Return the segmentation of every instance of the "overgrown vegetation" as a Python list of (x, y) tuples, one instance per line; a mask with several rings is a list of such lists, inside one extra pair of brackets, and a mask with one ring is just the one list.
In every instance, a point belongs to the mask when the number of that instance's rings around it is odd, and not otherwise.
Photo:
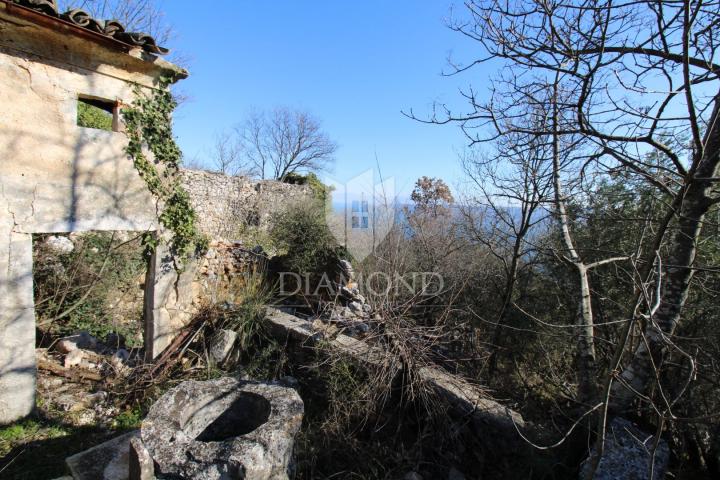
[(281, 211), (276, 213), (271, 219), (270, 238), (280, 254), (275, 260), (278, 265), (278, 271), (291, 272), (304, 276), (308, 279), (313, 291), (324, 275), (331, 279), (336, 276), (339, 259), (349, 257), (348, 253), (338, 244), (326, 223), (324, 202), (317, 200), (300, 202), (288, 205)]
[(283, 181), (286, 183), (298, 185), (308, 185), (311, 189), (315, 198), (320, 202), (326, 204), (331, 198), (332, 188), (322, 182), (314, 172), (310, 172), (305, 175), (293, 172), (286, 175)]
[(102, 340), (112, 333), (120, 335), (129, 347), (142, 347), (142, 312), (146, 266), (139, 233), (92, 232), (72, 237), (73, 250), (67, 254), (59, 253), (48, 241), (49, 235), (39, 235), (34, 238), (34, 252), (33, 275), (35, 287), (35, 308), (38, 326), (49, 338), (39, 340), (46, 344), (50, 338), (85, 331)]
[(84, 101), (80, 99), (77, 104), (77, 122), (78, 126), (109, 131), (113, 131), (113, 117), (112, 113), (107, 112), (98, 107)]
[[(720, 473), (720, 367), (720, 336), (716, 327), (720, 289), (720, 105), (716, 2), (559, 2), (469, 0), (449, 26), (482, 47), (478, 60), (454, 65), (460, 74), (492, 59), (500, 70), (485, 101), (471, 88), (461, 94), (470, 104), (465, 115), (439, 105), (425, 122), (458, 123), (473, 145), (461, 161), (472, 186), (465, 197), (456, 197), (441, 179), (421, 177), (397, 225), (356, 268), (365, 282), (359, 285), (374, 314), (320, 321), (318, 303), (334, 299), (298, 293), (301, 314), (312, 315), (327, 336), (314, 352), (270, 338), (263, 321), (265, 305), (276, 299), (261, 276), (238, 281), (205, 306), (156, 362), (139, 368), (112, 393), (124, 408), (114, 421), (118, 428), (135, 428), (151, 402), (167, 388), (185, 379), (247, 374), (261, 380), (296, 379), (307, 409), (296, 452), (298, 478), (401, 478), (411, 470), (429, 478), (447, 478), (455, 468), (471, 478), (577, 478), (581, 461), (589, 460), (591, 478), (600, 460), (609, 418), (628, 417), (651, 435), (657, 433), (671, 446), (670, 475), (676, 478), (716, 478)], [(349, 256), (337, 243), (324, 219), (329, 192), (310, 171), (323, 167), (337, 148), (307, 114), (278, 110), (271, 123), (260, 115), (243, 127), (254, 174), (312, 186), (317, 202), (292, 205), (272, 217), (268, 239), (281, 254), (272, 260), (274, 271), (305, 275), (311, 290), (325, 278), (338, 280), (338, 261)], [(188, 199), (175, 179), (180, 157), (168, 122), (174, 103), (164, 84), (150, 97), (139, 94), (137, 104), (125, 112), (130, 139), (128, 150), (145, 182), (163, 205), (162, 223), (174, 233), (172, 249), (183, 257), (202, 247)], [(104, 335), (104, 276), (123, 259), (110, 254), (85, 257), (79, 252), (38, 264), (41, 326), (66, 331), (82, 328)], [(457, 417), (426, 388), (417, 372), (429, 366), (451, 372), (487, 390), (532, 422), (525, 443), (537, 449), (530, 455), (492, 445), (498, 438), (481, 439), (484, 429)], [(382, 351), (382, 363), (362, 366), (328, 346), (333, 335), (353, 322), (365, 326), (358, 338)], [(0, 431), (0, 447), (7, 452), (35, 436), (66, 437), (68, 431), (36, 419)], [(221, 328), (237, 331), (240, 341), (228, 360), (210, 360), (208, 343)], [(300, 131), (320, 139), (316, 155), (304, 156), (288, 146)], [(124, 270), (108, 281), (114, 286), (123, 284)], [(146, 144), (153, 153), (154, 163), (142, 151)]]
[[(172, 253), (183, 259), (207, 248), (208, 239), (199, 232), (196, 223), (196, 214), (192, 206), (188, 195), (181, 186), (178, 170), (183, 156), (174, 139), (172, 128), (172, 113), (177, 104), (169, 88), (171, 78), (162, 78), (157, 88), (153, 89), (149, 95), (138, 87), (134, 88), (136, 97), (133, 105), (122, 110), (128, 138), (127, 154), (133, 159), (135, 167), (162, 208), (159, 219), (164, 228), (171, 232), (170, 246)], [(157, 237), (148, 234), (144, 239), (146, 246), (151, 249), (156, 247)], [(148, 147), (152, 155), (152, 160), (145, 154), (144, 147)]]

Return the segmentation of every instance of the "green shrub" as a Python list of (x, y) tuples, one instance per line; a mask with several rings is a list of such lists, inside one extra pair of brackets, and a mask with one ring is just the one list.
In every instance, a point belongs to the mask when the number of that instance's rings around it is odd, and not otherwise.
[(286, 183), (300, 185), (308, 185), (311, 189), (316, 199), (324, 203), (330, 199), (330, 194), (332, 191), (332, 187), (323, 183), (315, 173), (309, 173), (305, 175), (293, 172), (285, 176), (283, 181)]
[(128, 346), (132, 347), (142, 343), (142, 307), (143, 293), (141, 285), (147, 267), (139, 237), (122, 243), (115, 235), (105, 232), (94, 232), (73, 238), (75, 249), (67, 255), (58, 254), (46, 247), (44, 235), (35, 236), (34, 245), (34, 262), (33, 267), (36, 313), (41, 330), (59, 335), (65, 335), (80, 331), (86, 331), (101, 339), (114, 332), (125, 337)]
[(120, 430), (130, 430), (139, 428), (143, 418), (143, 410), (138, 406), (120, 412), (115, 418), (112, 423), (113, 428)]
[(113, 131), (113, 115), (98, 107), (86, 102), (81, 99), (78, 101), (77, 108), (77, 125), (82, 127), (98, 129), (109, 131)]
[(282, 259), (283, 269), (303, 275), (308, 274), (312, 280), (317, 281), (325, 273), (331, 276), (337, 268), (338, 260), (347, 256), (343, 248), (339, 246), (326, 223), (324, 205), (318, 201), (312, 201), (293, 204), (273, 217), (271, 221), (270, 236), (273, 242), (284, 254)]

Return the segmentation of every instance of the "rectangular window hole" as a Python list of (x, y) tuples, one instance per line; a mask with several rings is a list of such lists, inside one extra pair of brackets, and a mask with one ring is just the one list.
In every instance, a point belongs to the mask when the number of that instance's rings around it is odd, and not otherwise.
[(86, 128), (90, 128), (108, 131), (119, 131), (118, 113), (119, 113), (118, 103), (114, 101), (85, 97), (79, 97), (77, 105), (77, 125)]

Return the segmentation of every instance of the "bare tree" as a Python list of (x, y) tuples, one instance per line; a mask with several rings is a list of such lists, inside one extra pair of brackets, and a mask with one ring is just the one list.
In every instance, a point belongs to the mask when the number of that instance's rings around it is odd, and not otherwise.
[(327, 169), (333, 162), (337, 146), (322, 129), (319, 120), (306, 112), (283, 107), (275, 109), (268, 113), (252, 113), (236, 130), (248, 164), (253, 174), (263, 179), (268, 178), (283, 180), (290, 174), (304, 172), (319, 172)]
[(242, 147), (235, 137), (231, 134), (227, 132), (223, 132), (216, 135), (214, 140), (214, 144), (210, 155), (214, 170), (219, 173), (234, 176), (240, 174), (245, 173), (245, 168), (242, 157)]
[(464, 171), (471, 178), (479, 195), (468, 200), (466, 205), (461, 211), (469, 237), (485, 247), (502, 265), (502, 284), (499, 288), (501, 299), (500, 307), (495, 318), (490, 343), (490, 355), (487, 362), (487, 378), (490, 383), (496, 371), (499, 352), (503, 347), (503, 333), (516, 303), (518, 277), (525, 266), (530, 265), (530, 258), (536, 249), (531, 240), (532, 232), (538, 225), (542, 225), (547, 216), (543, 208), (548, 201), (552, 190), (551, 169), (547, 161), (547, 146), (532, 136), (515, 135), (499, 138), (491, 154), (485, 154), (476, 150), (470, 150), (462, 159)]
[[(674, 417), (673, 406), (697, 374), (694, 358), (680, 347), (674, 334), (680, 325), (696, 267), (697, 246), (709, 209), (720, 202), (720, 41), (720, 1), (693, 2), (689, 0), (613, 2), (609, 0), (520, 0), (512, 3), (499, 0), (467, 0), (464, 17), (451, 22), (451, 28), (482, 45), (484, 54), (467, 65), (456, 64), (452, 73), (465, 72), (492, 59), (502, 66), (487, 100), (470, 88), (462, 93), (471, 105), (467, 113), (457, 113), (447, 106), (438, 105), (428, 122), (459, 123), (471, 142), (483, 142), (514, 133), (530, 134), (562, 145), (567, 137), (578, 136), (581, 140), (571, 154), (582, 163), (577, 176), (620, 173), (646, 182), (669, 200), (653, 240), (637, 261), (636, 290), (628, 306), (624, 327), (615, 346), (599, 398), (603, 406), (598, 423), (599, 438), (604, 438), (608, 408), (612, 405), (617, 413), (627, 410), (635, 399), (648, 403), (658, 415), (658, 425)], [(527, 106), (548, 102), (541, 95), (554, 85), (553, 120), (541, 125), (527, 121)], [(682, 364), (687, 377), (672, 395), (662, 379), (670, 363)], [(649, 153), (669, 159), (666, 165), (647, 163)], [(604, 446), (601, 440), (593, 463), (596, 468)]]
[(157, 0), (60, 0), (58, 4), (60, 12), (73, 9), (82, 9), (99, 19), (111, 19), (116, 20), (123, 24), (128, 31), (136, 31), (146, 33), (154, 37), (158, 44), (167, 44), (174, 35), (172, 27), (166, 22), (164, 13), (161, 7), (161, 2)]
[[(622, 374), (607, 381), (617, 406), (624, 409), (637, 394), (645, 396), (656, 380), (666, 352), (672, 348), (672, 336), (681, 320), (682, 310), (690, 288), (697, 241), (708, 209), (720, 200), (717, 189), (720, 146), (720, 60), (718, 56), (718, 27), (720, 8), (719, 2), (641, 1), (616, 4), (605, 0), (506, 1), (467, 1), (467, 17), (451, 24), (453, 29), (481, 43), (488, 54), (467, 66), (458, 66), (454, 72), (465, 71), (489, 59), (504, 61), (506, 68), (495, 82), (491, 101), (482, 101), (472, 89), (464, 93), (473, 108), (469, 114), (456, 114), (448, 108), (439, 107), (430, 122), (458, 122), (474, 143), (510, 133), (526, 133), (546, 138), (579, 135), (583, 140), (584, 164), (580, 174), (620, 169), (643, 179), (670, 197), (666, 226), (672, 220), (677, 222), (676, 233), (669, 241), (669, 253), (655, 279), (659, 282), (656, 298), (646, 298), (639, 287), (634, 305), (627, 306), (633, 320), (627, 323), (627, 339), (634, 324), (641, 323), (643, 341), (638, 344)], [(557, 103), (563, 121), (560, 125), (549, 122), (541, 130), (518, 121), (528, 103), (539, 103), (538, 94), (555, 82), (563, 95)], [(658, 250), (646, 252), (639, 278), (648, 283), (657, 264)], [(670, 167), (654, 167), (644, 161), (649, 150), (670, 158)], [(673, 148), (668, 139), (677, 139), (686, 134), (691, 136), (691, 155)], [(611, 373), (622, 364), (624, 341), (611, 365)], [(669, 230), (661, 228), (655, 245), (659, 247)]]

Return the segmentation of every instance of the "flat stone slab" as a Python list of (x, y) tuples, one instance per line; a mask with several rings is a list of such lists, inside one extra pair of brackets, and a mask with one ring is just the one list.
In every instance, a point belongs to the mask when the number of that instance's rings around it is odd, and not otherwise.
[(131, 439), (140, 437), (140, 430), (135, 430), (110, 440), (85, 451), (67, 458), (66, 463), (70, 470), (74, 480), (127, 480), (129, 473), (129, 455)]
[[(521, 415), (500, 403), (489, 398), (485, 391), (437, 367), (423, 367), (419, 372), (420, 377), (431, 387), (435, 389), (457, 412), (472, 419), (475, 429), (497, 439), (501, 437), (506, 439), (519, 440), (516, 429), (523, 429), (526, 425)], [(314, 330), (311, 322), (275, 308), (268, 308), (266, 318), (274, 335), (283, 340), (289, 337), (304, 346), (315, 346), (323, 337), (322, 333)], [(361, 340), (341, 334), (328, 341), (332, 347), (343, 352), (366, 366), (379, 366), (388, 361), (382, 350)]]

